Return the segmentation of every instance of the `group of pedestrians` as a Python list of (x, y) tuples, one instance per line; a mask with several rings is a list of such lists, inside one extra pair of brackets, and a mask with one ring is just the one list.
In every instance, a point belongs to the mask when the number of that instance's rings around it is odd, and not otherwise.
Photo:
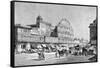
[[(69, 52), (67, 51), (70, 51), (65, 48), (61, 46), (56, 46), (55, 49), (55, 55), (56, 59), (57, 57), (61, 58), (59, 57), (66, 55), (67, 56)], [(36, 48), (38, 48), (37, 52), (39, 60), (40, 59), (45, 59), (45, 53), (44, 55), (45, 52), (43, 47), (41, 46), (43, 45), (40, 45)]]

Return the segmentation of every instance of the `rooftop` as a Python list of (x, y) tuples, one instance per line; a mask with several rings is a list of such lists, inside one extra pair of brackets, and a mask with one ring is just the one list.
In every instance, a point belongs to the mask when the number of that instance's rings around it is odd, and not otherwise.
[(32, 28), (26, 25), (16, 24), (15, 23), (15, 27), (27, 29), (31, 29)]

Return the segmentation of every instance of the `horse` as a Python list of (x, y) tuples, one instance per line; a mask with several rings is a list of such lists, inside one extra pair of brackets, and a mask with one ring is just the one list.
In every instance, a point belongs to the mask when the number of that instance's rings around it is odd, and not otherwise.
[(88, 56), (86, 55), (88, 55), (88, 51), (84, 46), (82, 49), (82, 55)]
[(62, 56), (66, 55), (67, 57), (67, 53), (68, 54), (66, 49), (64, 49), (61, 47), (60, 47), (56, 49), (56, 54), (55, 52), (56, 57), (60, 57), (59, 58)]

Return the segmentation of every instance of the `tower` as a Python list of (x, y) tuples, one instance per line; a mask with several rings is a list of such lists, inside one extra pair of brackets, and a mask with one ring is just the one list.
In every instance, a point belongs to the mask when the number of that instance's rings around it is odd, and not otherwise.
[(91, 23), (89, 27), (90, 29), (90, 42), (92, 45), (96, 45), (97, 37), (97, 19), (96, 19), (92, 22), (94, 23)]
[(41, 16), (39, 15), (36, 20), (36, 23), (37, 27), (40, 27), (40, 22), (43, 20)]
[(57, 28), (59, 26), (55, 26), (54, 30), (53, 31), (52, 33), (51, 31), (51, 37), (58, 37), (58, 33)]

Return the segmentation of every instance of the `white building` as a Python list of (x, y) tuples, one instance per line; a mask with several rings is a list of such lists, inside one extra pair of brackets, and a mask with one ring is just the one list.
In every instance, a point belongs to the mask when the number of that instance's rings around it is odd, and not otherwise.
[(36, 34), (44, 36), (50, 36), (50, 34), (52, 30), (52, 25), (49, 23), (44, 21), (42, 17), (40, 16), (39, 15), (36, 19), (36, 24), (34, 25), (27, 25), (32, 27), (31, 32), (32, 34)]

